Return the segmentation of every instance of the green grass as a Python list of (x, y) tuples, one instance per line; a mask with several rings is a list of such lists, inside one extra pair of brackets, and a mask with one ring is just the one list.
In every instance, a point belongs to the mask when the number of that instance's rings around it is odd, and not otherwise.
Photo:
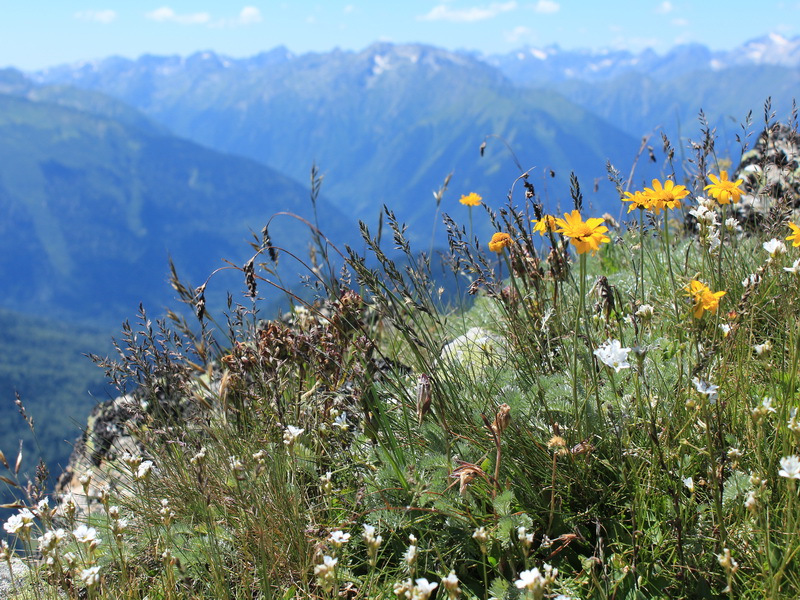
[[(786, 209), (796, 198), (776, 202), (757, 231), (723, 230), (699, 233), (683, 221), (702, 193), (702, 182), (691, 190), (682, 207), (632, 221), (628, 230), (612, 230), (598, 253), (576, 255), (570, 241), (557, 233), (539, 238), (524, 215), (542, 214), (535, 195), (523, 206), (481, 215), (514, 240), (500, 255), (465, 240), (459, 227), (450, 222), (450, 255), (457, 278), (445, 291), (387, 213), (388, 229), (404, 260), (393, 260), (364, 227), (368, 258), (348, 250), (348, 276), (324, 283), (327, 294), (311, 305), (298, 301), (290, 323), (259, 321), (257, 292), (269, 276), (266, 247), (240, 269), (252, 294), (226, 316), (205, 317), (192, 328), (179, 319), (152, 326), (144, 316), (123, 339), (117, 370), (137, 384), (142, 407), (135, 432), (145, 447), (141, 457), (121, 457), (116, 466), (127, 473), (103, 499), (93, 522), (102, 541), (96, 547), (70, 533), (82, 522), (63, 508), (59, 526), (41, 509), (30, 534), (17, 537), (17, 549), (32, 550), (41, 531), (63, 526), (65, 539), (39, 569), (42, 586), (28, 589), (26, 597), (111, 598), (428, 598), (433, 581), (437, 598), (797, 598), (800, 592), (797, 486), (791, 457), (799, 455), (800, 428), (795, 417), (800, 359), (800, 297), (797, 274), (788, 271), (800, 254), (792, 245), (770, 258), (763, 242), (789, 235)], [(725, 293), (700, 311), (686, 290), (693, 280)], [(619, 341), (616, 370), (601, 353), (611, 340)], [(729, 206), (712, 207), (719, 224), (734, 214)], [(87, 583), (89, 566), (100, 566), (98, 580)], [(694, 164), (714, 164), (714, 156), (701, 156)], [(140, 461), (152, 461), (153, 471), (142, 473)], [(185, 289), (187, 303), (199, 300)], [(453, 307), (444, 298), (463, 298)]]

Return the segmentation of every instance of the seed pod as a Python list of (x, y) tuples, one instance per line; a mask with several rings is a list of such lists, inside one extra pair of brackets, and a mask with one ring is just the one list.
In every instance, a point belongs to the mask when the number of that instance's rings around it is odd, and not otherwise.
[(430, 377), (426, 374), (421, 374), (418, 379), (416, 409), (418, 418), (418, 422), (421, 426), (424, 417), (430, 410), (430, 408), (432, 397)]

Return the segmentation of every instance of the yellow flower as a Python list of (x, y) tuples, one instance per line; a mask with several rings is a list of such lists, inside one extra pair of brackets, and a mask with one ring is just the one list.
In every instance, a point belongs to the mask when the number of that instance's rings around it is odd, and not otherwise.
[(693, 279), (686, 288), (687, 296), (691, 297), (694, 301), (693, 316), (698, 319), (702, 317), (705, 310), (715, 314), (718, 307), (720, 298), (727, 293), (724, 291), (712, 292), (706, 285), (701, 282)]
[(512, 239), (508, 233), (501, 232), (493, 233), (492, 240), (488, 243), (490, 251), (497, 253), (501, 253), (505, 247), (509, 247), (512, 243)]
[(557, 218), (555, 221), (559, 228), (557, 232), (562, 234), (569, 238), (571, 242), (575, 247), (578, 254), (582, 254), (591, 251), (593, 255), (599, 250), (600, 244), (609, 242), (611, 239), (603, 234), (609, 230), (603, 224), (605, 219), (599, 218), (591, 218), (584, 222), (578, 210), (573, 210), (570, 214), (564, 213), (564, 219)]
[(620, 199), (624, 202), (630, 202), (628, 213), (629, 213), (636, 209), (649, 209), (651, 206), (651, 199), (641, 191), (634, 192), (636, 193), (624, 192), (624, 195), (627, 197)]
[(482, 199), (482, 197), (476, 193), (473, 192), (467, 195), (463, 195), (459, 200), (461, 204), (469, 206), (480, 206)]
[(680, 200), (688, 195), (689, 191), (683, 185), (675, 185), (672, 180), (666, 180), (662, 186), (661, 182), (654, 178), (652, 181), (653, 188), (645, 188), (643, 193), (651, 203), (649, 208), (657, 214), (662, 210), (680, 208)]
[(544, 236), (547, 232), (552, 231), (556, 231), (557, 227), (557, 220), (554, 216), (550, 215), (544, 215), (542, 219), (530, 221), (534, 223), (533, 232), (539, 232), (541, 236)]
[(791, 222), (787, 223), (787, 224), (792, 231), (792, 234), (784, 239), (791, 241), (794, 247), (800, 247), (800, 227)]
[(734, 182), (729, 180), (727, 171), (721, 170), (719, 178), (713, 174), (709, 174), (709, 178), (713, 183), (704, 187), (704, 190), (709, 190), (711, 196), (718, 201), (719, 204), (737, 203), (742, 195), (742, 191), (738, 186), (742, 184), (743, 180), (739, 179)]

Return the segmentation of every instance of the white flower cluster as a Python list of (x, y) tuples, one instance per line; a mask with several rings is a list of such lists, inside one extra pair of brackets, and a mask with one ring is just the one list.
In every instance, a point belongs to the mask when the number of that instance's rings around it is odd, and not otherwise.
[(543, 572), (540, 572), (538, 568), (534, 568), (530, 570), (522, 571), (519, 575), (519, 579), (515, 581), (516, 588), (524, 589), (530, 592), (538, 600), (542, 598), (550, 585), (554, 583), (559, 571), (550, 565), (545, 563), (543, 566)]
[(596, 349), (594, 353), (600, 362), (618, 372), (623, 369), (630, 368), (628, 361), (628, 355), (632, 348), (623, 348), (619, 340), (613, 340), (609, 339)]

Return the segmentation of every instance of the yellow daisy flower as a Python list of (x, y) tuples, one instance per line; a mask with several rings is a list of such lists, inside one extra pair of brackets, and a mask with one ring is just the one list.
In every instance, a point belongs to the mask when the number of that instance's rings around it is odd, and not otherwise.
[(556, 217), (549, 215), (545, 215), (541, 218), (543, 219), (535, 220), (535, 219), (530, 222), (534, 223), (533, 232), (539, 232), (540, 235), (543, 236), (550, 231), (556, 231), (558, 226)]
[(681, 199), (686, 197), (690, 192), (682, 185), (675, 185), (672, 180), (666, 180), (663, 185), (659, 180), (653, 178), (652, 182), (653, 188), (645, 188), (643, 194), (650, 200), (651, 204), (649, 208), (657, 214), (662, 210), (679, 208)]
[(479, 206), (482, 201), (482, 197), (476, 193), (473, 192), (467, 195), (463, 195), (459, 200), (460, 203), (467, 206)]
[(705, 311), (711, 312), (712, 314), (716, 312), (719, 305), (719, 300), (727, 293), (724, 291), (712, 292), (709, 287), (697, 280), (693, 280), (686, 286), (685, 290), (688, 296), (692, 298), (694, 302), (693, 313), (694, 318), (700, 319)]
[(712, 173), (708, 176), (712, 183), (704, 187), (704, 190), (708, 190), (711, 196), (720, 204), (735, 203), (739, 201), (743, 192), (739, 187), (743, 182), (740, 178), (734, 182), (729, 180), (727, 171), (721, 170), (719, 178)]
[(611, 239), (603, 234), (609, 230), (603, 224), (605, 219), (599, 218), (591, 218), (584, 222), (578, 210), (573, 210), (571, 214), (564, 213), (564, 219), (557, 218), (556, 223), (560, 229), (556, 231), (571, 239), (569, 240), (575, 247), (578, 254), (582, 254), (591, 251), (593, 255), (599, 250), (600, 244), (609, 242)]
[(491, 241), (488, 243), (490, 251), (497, 253), (501, 253), (504, 248), (508, 247), (512, 244), (512, 240), (509, 234), (504, 232), (498, 232), (493, 234)]
[(794, 247), (800, 247), (800, 227), (791, 222), (786, 223), (792, 231), (791, 235), (785, 238), (786, 240), (791, 241)]

